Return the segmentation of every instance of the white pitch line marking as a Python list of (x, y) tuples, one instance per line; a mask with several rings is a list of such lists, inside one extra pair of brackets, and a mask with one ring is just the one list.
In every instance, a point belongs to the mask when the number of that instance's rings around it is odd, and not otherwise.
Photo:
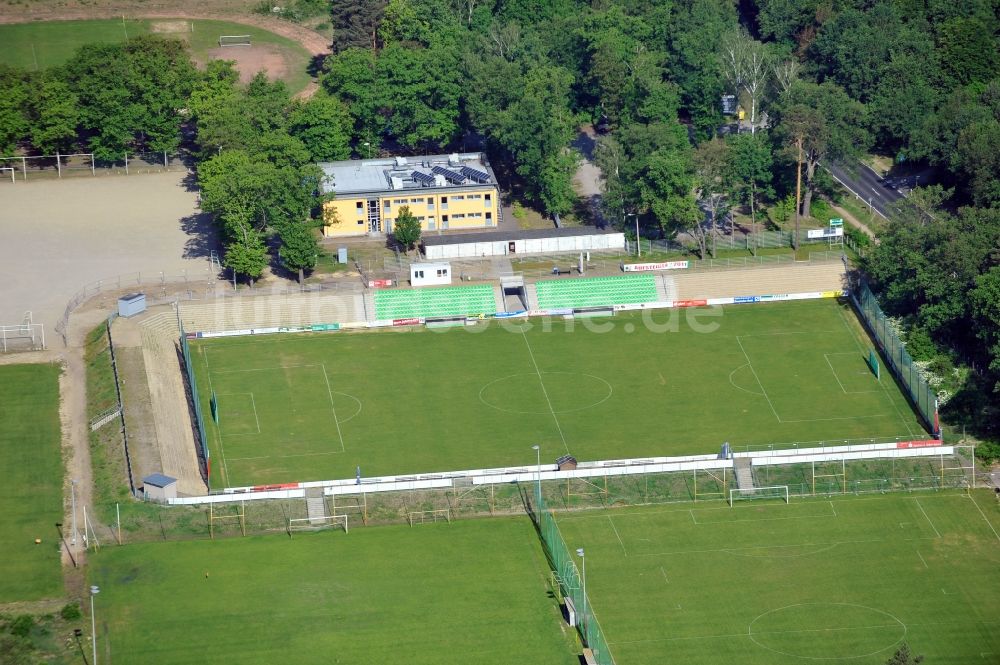
[(339, 420), (337, 416), (333, 398), (333, 394), (326, 371), (325, 363), (320, 365), (328, 389), (328, 393), (339, 439), (340, 439), (342, 450), (341, 452), (345, 452), (346, 448), (341, 429)]
[(660, 570), (660, 571), (665, 581), (665, 582), (669, 584), (669, 579), (668, 581), (667, 575), (663, 567), (661, 565)]
[[(918, 499), (914, 499), (916, 503), (939, 539), (942, 536), (926, 512), (923, 508)], [(1000, 538), (1000, 536), (997, 537)]]
[(610, 515), (607, 515), (608, 519), (615, 534), (623, 550), (624, 556), (628, 557), (627, 550), (621, 537)]
[(977, 509), (998, 540), (1000, 540), (1000, 535), (988, 519), (985, 514), (979, 506), (977, 502), (970, 496), (969, 497), (977, 508)]
[(736, 336), (736, 340), (742, 351), (752, 372), (758, 383), (764, 396), (777, 420), (779, 423), (783, 422), (781, 418), (778, 414), (763, 385), (753, 366), (750, 358), (742, 344), (740, 336)]
[(521, 333), (526, 345), (531, 360), (539, 379), (540, 385), (552, 416), (559, 432), (562, 441), (568, 453), (570, 452), (562, 429), (557, 416), (545, 387), (541, 372), (538, 366), (529, 342), (526, 335), (522, 329)]
[(922, 563), (923, 563), (924, 567), (929, 569), (929, 567), (927, 563), (919, 551), (920, 550), (916, 550), (916, 552)]

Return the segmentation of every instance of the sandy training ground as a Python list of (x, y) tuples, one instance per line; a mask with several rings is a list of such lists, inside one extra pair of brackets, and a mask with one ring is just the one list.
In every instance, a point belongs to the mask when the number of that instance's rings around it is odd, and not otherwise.
[(70, 178), (29, 180), (0, 186), (0, 324), (19, 324), (25, 311), (33, 311), (35, 322), (44, 323), (49, 348), (57, 344), (55, 327), (70, 298), (86, 284), (120, 275), (141, 272), (144, 281), (156, 279), (161, 271), (169, 278), (187, 274), (192, 277), (207, 277), (209, 242), (204, 241), (210, 222), (197, 209), (197, 193), (185, 186), (185, 173), (173, 172), (122, 177), (78, 175)]

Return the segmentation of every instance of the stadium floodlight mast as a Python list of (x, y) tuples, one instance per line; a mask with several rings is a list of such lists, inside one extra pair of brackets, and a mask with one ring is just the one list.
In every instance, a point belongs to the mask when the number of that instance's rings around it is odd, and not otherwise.
[(588, 621), (587, 616), (587, 605), (586, 582), (586, 562), (584, 548), (578, 548), (575, 553), (582, 559), (582, 571), (581, 575), (582, 579), (583, 603), (583, 617), (584, 637), (586, 640), (587, 632), (587, 625)]
[[(540, 469), (540, 444), (532, 445), (532, 449), (536, 451), (536, 478), (537, 498), (537, 502), (540, 506), (541, 498)], [(536, 511), (538, 508), (536, 505)]]
[(91, 614), (92, 624), (92, 665), (97, 665), (96, 627), (96, 621), (94, 611), (94, 598), (100, 591), (99, 587), (93, 584), (90, 588)]

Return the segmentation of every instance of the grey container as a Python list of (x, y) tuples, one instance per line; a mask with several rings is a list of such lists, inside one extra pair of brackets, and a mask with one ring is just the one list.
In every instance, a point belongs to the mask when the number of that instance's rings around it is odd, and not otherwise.
[(143, 313), (146, 309), (146, 297), (144, 293), (133, 293), (124, 295), (118, 299), (118, 315), (124, 317), (131, 317)]

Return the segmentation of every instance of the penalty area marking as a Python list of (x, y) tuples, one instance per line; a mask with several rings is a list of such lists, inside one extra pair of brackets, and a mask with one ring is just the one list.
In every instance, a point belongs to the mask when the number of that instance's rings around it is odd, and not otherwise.
[(761, 396), (765, 394), (763, 393), (749, 390), (743, 387), (738, 385), (733, 381), (733, 377), (736, 372), (745, 367), (749, 367), (749, 363), (746, 363), (734, 369), (729, 375), (729, 381), (733, 387), (753, 395)]
[[(228, 436), (251, 436), (262, 433), (261, 431), (258, 414), (255, 404), (254, 393), (252, 392), (236, 392), (230, 393), (215, 394), (216, 398), (241, 395), (249, 395), (251, 399), (251, 402), (254, 414), (257, 431), (256, 433), (231, 434)], [(221, 433), (221, 426), (220, 428), (219, 427)]]

